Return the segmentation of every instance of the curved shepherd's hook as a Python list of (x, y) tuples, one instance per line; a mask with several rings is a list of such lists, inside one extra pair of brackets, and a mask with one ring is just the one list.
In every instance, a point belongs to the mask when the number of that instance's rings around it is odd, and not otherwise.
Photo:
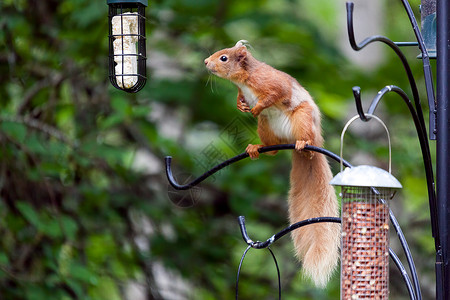
[[(166, 174), (169, 182), (174, 189), (179, 190), (186, 190), (192, 188), (206, 179), (210, 176), (229, 165), (245, 158), (249, 157), (248, 153), (244, 152), (217, 165), (192, 181), (186, 184), (179, 184), (173, 176), (171, 167), (172, 157), (167, 155), (165, 158), (166, 170)], [(284, 150), (291, 150), (295, 149), (295, 144), (279, 144), (281, 145), (276, 145), (261, 147), (257, 152), (262, 153), (273, 151)], [(340, 157), (332, 152), (327, 150), (323, 148), (307, 145), (303, 148), (306, 150), (313, 151), (324, 154), (340, 163)], [(348, 162), (344, 160), (344, 166), (351, 166)]]
[[(396, 53), (398, 57), (401, 61), (405, 70), (410, 84), (417, 110), (420, 108), (420, 115), (421, 115), (421, 111), (419, 95), (416, 83), (411, 69), (407, 60), (405, 56), (399, 47), (391, 40), (385, 36), (377, 35), (366, 38), (361, 42), (357, 44), (355, 39), (353, 23), (353, 16), (354, 2), (346, 2), (347, 16), (347, 28), (349, 41), (351, 46), (355, 51), (359, 51), (368, 45), (374, 42), (381, 42), (387, 45)], [(424, 124), (423, 115), (421, 116), (419, 116), (422, 124)]]

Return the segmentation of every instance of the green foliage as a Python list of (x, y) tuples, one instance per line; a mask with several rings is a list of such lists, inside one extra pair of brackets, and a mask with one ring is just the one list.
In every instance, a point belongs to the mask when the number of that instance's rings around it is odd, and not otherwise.
[[(342, 5), (335, 1), (265, 0), (239, 1), (152, 0), (147, 10), (148, 83), (137, 95), (126, 94), (111, 87), (107, 77), (107, 6), (105, 2), (84, 0), (0, 1), (0, 197), (0, 299), (126, 299), (129, 287), (137, 285), (146, 299), (171, 299), (175, 289), (187, 299), (233, 299), (236, 270), (244, 247), (236, 221), (238, 215), (246, 215), (249, 233), (262, 241), (287, 225), (286, 206), (291, 155), (287, 152), (253, 161), (246, 160), (231, 166), (206, 181), (198, 190), (174, 193), (168, 189), (163, 166), (165, 154), (174, 156), (173, 169), (177, 176), (193, 177), (225, 159), (242, 152), (248, 143), (257, 143), (256, 123), (252, 117), (236, 111), (236, 89), (231, 83), (208, 75), (202, 60), (218, 49), (232, 46), (239, 39), (249, 39), (256, 57), (294, 76), (312, 93), (323, 113), (323, 129), (327, 148), (338, 153), (340, 130), (350, 115), (355, 114), (351, 92), (352, 85), (361, 85), (366, 96), (388, 84), (397, 84), (409, 92), (406, 76), (395, 57), (388, 50), (382, 63), (366, 73), (346, 59), (338, 46), (339, 25), (346, 20), (334, 12)], [(425, 184), (418, 145), (406, 107), (393, 95), (380, 108), (393, 136), (393, 157), (395, 174), (405, 187), (393, 209), (401, 212), (400, 221), (408, 238), (411, 231), (413, 252), (427, 258), (420, 271), (432, 280), (433, 250), (429, 226)], [(300, 276), (289, 237), (272, 246), (280, 263), (284, 299), (337, 299), (339, 295), (339, 276), (337, 272), (326, 290), (318, 290)], [(244, 262), (240, 291), (241, 299), (274, 299), (277, 292), (276, 273), (269, 252), (252, 250)], [(367, 153), (382, 166), (388, 161), (384, 135), (350, 132), (346, 142), (346, 158), (350, 159), (358, 153)], [(387, 11), (385, 34), (403, 40), (413, 37), (399, 2)], [(414, 51), (406, 51), (420, 83), (421, 67)], [(173, 204), (182, 198), (195, 202), (193, 207), (183, 208)], [(406, 292), (395, 285), (390, 294), (399, 300)], [(164, 279), (178, 287), (165, 286)], [(333, 163), (333, 172), (339, 168)]]

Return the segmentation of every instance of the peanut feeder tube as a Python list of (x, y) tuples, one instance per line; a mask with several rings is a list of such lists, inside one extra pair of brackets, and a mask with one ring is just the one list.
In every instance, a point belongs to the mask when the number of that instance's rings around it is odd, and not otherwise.
[(347, 168), (334, 177), (330, 183), (341, 187), (342, 208), (341, 271), (341, 299), (347, 300), (358, 299), (388, 299), (389, 293), (389, 201), (395, 194), (395, 190), (403, 186), (387, 171), (371, 166), (364, 165), (351, 168)]

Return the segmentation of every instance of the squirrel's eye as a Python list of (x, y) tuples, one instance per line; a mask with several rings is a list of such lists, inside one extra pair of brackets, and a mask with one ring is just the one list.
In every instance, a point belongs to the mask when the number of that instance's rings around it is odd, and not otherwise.
[(222, 62), (226, 62), (228, 60), (227, 56), (224, 55), (220, 57), (220, 59)]

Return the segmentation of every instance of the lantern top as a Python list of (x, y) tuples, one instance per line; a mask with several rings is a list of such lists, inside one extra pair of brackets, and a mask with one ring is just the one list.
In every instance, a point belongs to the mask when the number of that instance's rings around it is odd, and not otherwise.
[(344, 170), (336, 175), (330, 182), (331, 185), (342, 186), (374, 187), (385, 188), (402, 188), (402, 186), (398, 180), (394, 176), (388, 172), (382, 169), (372, 166), (364, 165), (358, 166), (344, 169)]
[(141, 4), (145, 6), (148, 6), (148, 0), (107, 0), (107, 4)]

